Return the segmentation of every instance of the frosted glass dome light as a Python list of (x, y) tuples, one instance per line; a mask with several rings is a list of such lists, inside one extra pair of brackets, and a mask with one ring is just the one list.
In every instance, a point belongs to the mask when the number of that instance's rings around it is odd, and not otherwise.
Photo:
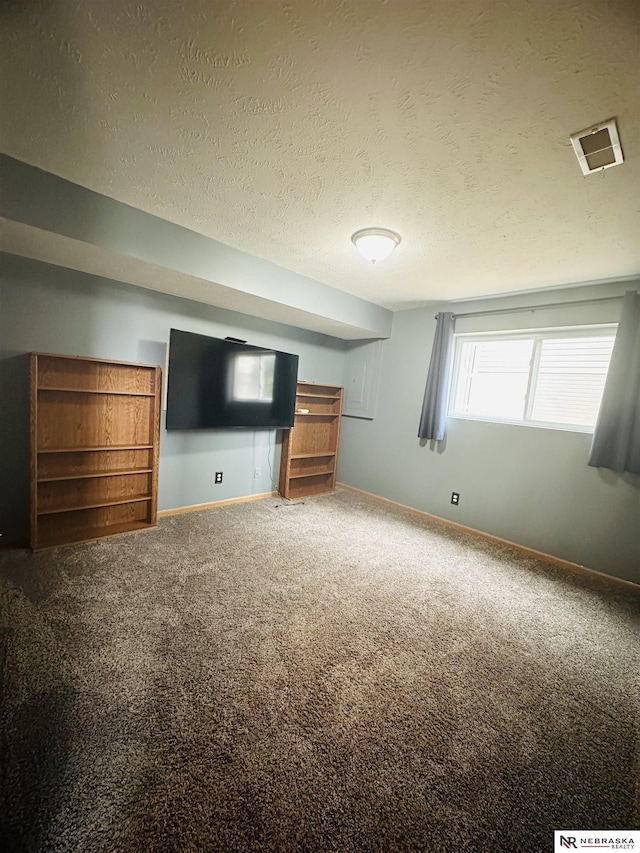
[(400, 243), (401, 239), (397, 233), (388, 229), (380, 228), (367, 228), (355, 232), (352, 236), (352, 241), (362, 256), (373, 263), (383, 260), (388, 257), (396, 246)]

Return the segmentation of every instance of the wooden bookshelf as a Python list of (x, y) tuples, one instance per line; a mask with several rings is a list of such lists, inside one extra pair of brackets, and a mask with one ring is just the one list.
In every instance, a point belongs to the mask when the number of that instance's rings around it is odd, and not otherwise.
[(158, 466), (161, 374), (158, 366), (40, 353), (31, 353), (31, 548), (36, 550), (154, 526), (157, 518), (157, 478)]
[(285, 433), (282, 449), (279, 488), (280, 494), (288, 499), (328, 492), (335, 489), (339, 439), (343, 397), (343, 391), (341, 387), (298, 381), (294, 427)]

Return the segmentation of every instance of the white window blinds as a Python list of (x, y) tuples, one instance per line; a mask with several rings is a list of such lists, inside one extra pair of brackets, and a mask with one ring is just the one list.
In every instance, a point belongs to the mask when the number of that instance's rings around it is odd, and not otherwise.
[(615, 336), (615, 327), (512, 334), (459, 336), (456, 345), (453, 388), (449, 414), (455, 416), (585, 430), (592, 430), (595, 424)]

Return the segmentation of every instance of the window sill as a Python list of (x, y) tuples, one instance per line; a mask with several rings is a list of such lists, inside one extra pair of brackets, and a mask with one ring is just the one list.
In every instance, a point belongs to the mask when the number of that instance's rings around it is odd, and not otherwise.
[(543, 429), (567, 432), (573, 432), (585, 434), (593, 434), (595, 427), (550, 423), (544, 422), (503, 419), (495, 417), (479, 416), (453, 413), (446, 416), (450, 419), (507, 425), (521, 427), (529, 427), (537, 429)]

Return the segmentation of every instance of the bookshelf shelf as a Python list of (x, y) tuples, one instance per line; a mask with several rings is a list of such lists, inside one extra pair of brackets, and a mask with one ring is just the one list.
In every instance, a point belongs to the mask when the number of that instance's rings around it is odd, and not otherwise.
[(297, 388), (294, 426), (285, 435), (282, 448), (279, 490), (285, 499), (324, 493), (335, 489), (335, 485), (343, 392), (343, 388), (299, 381)]
[(36, 550), (154, 526), (157, 515), (157, 481), (161, 374), (158, 366), (40, 353), (31, 353), (31, 548)]

